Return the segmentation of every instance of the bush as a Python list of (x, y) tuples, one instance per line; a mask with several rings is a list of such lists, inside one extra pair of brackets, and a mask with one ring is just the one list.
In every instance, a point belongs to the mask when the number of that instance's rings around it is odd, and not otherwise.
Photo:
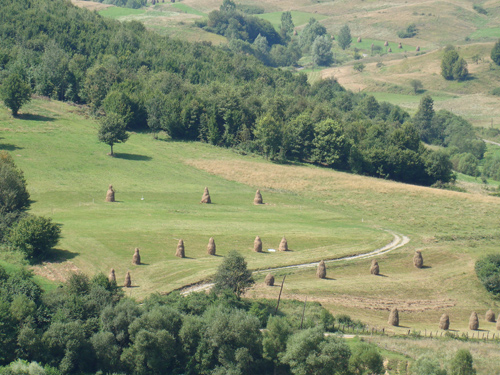
[(496, 96), (500, 96), (500, 87), (498, 87), (494, 89), (491, 92), (491, 94)]
[(418, 34), (418, 30), (415, 24), (411, 24), (404, 30), (402, 30), (397, 33), (398, 37), (401, 38), (411, 38)]
[(480, 259), (476, 262), (475, 267), (476, 275), (487, 291), (495, 295), (496, 296), (500, 295), (500, 254), (491, 254)]
[(481, 5), (477, 4), (474, 4), (473, 7), (474, 10), (479, 13), (482, 14), (486, 15), (488, 13), (486, 9), (484, 9)]
[(492, 49), (491, 54), (491, 59), (498, 65), (500, 65), (500, 40), (498, 41), (497, 41)]
[(52, 222), (50, 218), (40, 217), (32, 215), (28, 215), (19, 220), (11, 230), (7, 237), (7, 241), (25, 253), (26, 258), (31, 262), (38, 261), (44, 258), (48, 251), (58, 243), (60, 236), (60, 228)]
[(362, 62), (358, 62), (353, 65), (353, 69), (359, 72), (362, 72), (364, 70), (365, 66)]

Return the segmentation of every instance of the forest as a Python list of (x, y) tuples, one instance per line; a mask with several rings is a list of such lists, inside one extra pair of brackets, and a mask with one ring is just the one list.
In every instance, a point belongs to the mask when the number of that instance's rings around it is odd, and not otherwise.
[[(160, 36), (147, 30), (137, 21), (121, 23), (75, 7), (65, 0), (49, 1), (22, 0), (17, 2), (2, 0), (0, 65), (2, 81), (14, 74), (30, 85), (34, 93), (51, 98), (87, 105), (91, 113), (98, 117), (113, 113), (120, 115), (129, 130), (138, 131), (164, 132), (173, 140), (196, 140), (245, 152), (259, 153), (278, 162), (298, 161), (415, 184), (431, 185), (439, 181), (446, 183), (453, 179), (449, 153), (427, 149), (420, 141), (429, 127), (437, 121), (412, 119), (402, 108), (383, 102), (379, 103), (373, 96), (347, 91), (332, 78), (310, 85), (305, 75), (268, 67), (253, 56), (232, 51), (229, 47), (214, 47), (207, 43), (189, 43)], [(458, 122), (451, 113), (441, 113), (440, 122)], [(470, 134), (470, 142), (478, 142), (474, 134)]]

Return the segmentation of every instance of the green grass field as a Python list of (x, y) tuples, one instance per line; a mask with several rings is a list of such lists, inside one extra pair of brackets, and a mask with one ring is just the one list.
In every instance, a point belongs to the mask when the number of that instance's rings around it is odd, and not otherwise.
[(174, 3), (172, 6), (177, 9), (185, 13), (197, 15), (202, 16), (206, 16), (206, 13), (200, 11), (189, 6), (185, 4), (179, 3)]
[(142, 9), (120, 8), (122, 7), (109, 7), (109, 8), (102, 10), (98, 12), (101, 16), (108, 18), (117, 19), (124, 17), (142, 15), (146, 13), (146, 10)]
[[(312, 13), (297, 11), (291, 11), (292, 19), (295, 27), (299, 27), (308, 23), (311, 18), (315, 18), (318, 22), (328, 17), (326, 16)], [(283, 12), (273, 12), (267, 13), (256, 15), (260, 18), (268, 21), (279, 31), (281, 23), (281, 16)]]

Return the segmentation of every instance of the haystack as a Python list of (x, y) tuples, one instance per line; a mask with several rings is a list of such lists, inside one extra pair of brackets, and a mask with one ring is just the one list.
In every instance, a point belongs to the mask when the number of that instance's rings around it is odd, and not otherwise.
[(257, 252), (262, 252), (262, 242), (259, 236), (257, 236), (254, 241), (254, 251)]
[(496, 327), (497, 330), (500, 330), (500, 314), (497, 320)]
[(391, 311), (389, 316), (388, 323), (390, 325), (395, 326), (399, 326), (399, 313), (397, 308), (395, 306)]
[(131, 287), (132, 283), (131, 285), (131, 278), (130, 273), (128, 270), (127, 272), (124, 283), (124, 287), (128, 287), (127, 288)]
[(398, 47), (400, 49), (404, 48), (402, 47), (402, 43), (400, 42), (399, 42)]
[(419, 269), (423, 267), (423, 258), (420, 250), (416, 250), (415, 253), (413, 260), (414, 266)]
[(318, 278), (322, 279), (326, 278), (326, 266), (324, 261), (322, 260), (321, 260), (318, 265), (316, 274)]
[(495, 315), (491, 309), (490, 309), (486, 312), (485, 316), (485, 320), (488, 322), (496, 322), (495, 317)]
[(115, 270), (112, 268), (108, 277), (109, 282), (113, 284), (116, 284), (116, 279)]
[(280, 243), (279, 248), (278, 250), (281, 251), (288, 251), (288, 247), (286, 238), (284, 237), (283, 237)]
[(416, 49), (417, 52), (421, 51), (420, 50), (420, 46), (417, 46)]
[(265, 278), (264, 283), (265, 281), (265, 285), (270, 286), (274, 286), (274, 282), (275, 280), (273, 275), (269, 273)]
[(331, 35), (331, 40), (335, 40), (335, 36), (333, 35)]
[(362, 42), (362, 38), (360, 37), (358, 37), (357, 40), (358, 43)]
[(389, 53), (392, 53), (392, 49), (390, 47), (388, 50)]
[(105, 201), (108, 202), (115, 202), (115, 193), (112, 185), (109, 185), (108, 191), (107, 192)]
[(263, 204), (263, 201), (262, 196), (260, 192), (260, 190), (257, 190), (255, 194), (254, 200), (254, 204), (256, 205), (261, 204)]
[(450, 325), (449, 316), (446, 314), (442, 314), (442, 315), (439, 322), (439, 329), (446, 330), (448, 330)]
[(385, 41), (384, 46), (387, 47), (388, 45), (388, 41)]
[(176, 253), (175, 255), (178, 257), (183, 258), (185, 258), (185, 253), (184, 244), (182, 239), (180, 239), (177, 246)]
[(379, 275), (379, 267), (378, 262), (374, 259), (373, 258), (370, 269), (370, 273), (373, 275)]
[(478, 316), (476, 312), (473, 312), (470, 317), (469, 322), (469, 329), (472, 330), (478, 330), (479, 328), (479, 321)]
[(209, 240), (207, 247), (207, 253), (210, 255), (215, 255), (216, 253), (216, 247), (215, 242), (213, 237), (212, 236)]
[(294, 36), (298, 35), (297, 34), (297, 30), (294, 30), (293, 33)]
[(211, 203), (211, 200), (209, 192), (207, 187), (205, 187), (203, 195), (200, 203), (204, 203), (209, 204)]
[(135, 248), (135, 251), (133, 256), (132, 263), (134, 265), (140, 265), (141, 261), (141, 260), (139, 252), (139, 248)]

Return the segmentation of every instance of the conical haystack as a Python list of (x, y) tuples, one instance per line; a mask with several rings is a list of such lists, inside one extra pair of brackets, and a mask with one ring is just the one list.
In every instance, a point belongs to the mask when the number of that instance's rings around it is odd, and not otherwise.
[(362, 38), (360, 37), (358, 37), (357, 40), (358, 43), (362, 42)]
[(260, 192), (260, 190), (257, 190), (255, 194), (254, 200), (254, 204), (256, 205), (261, 204), (263, 204), (263, 201), (262, 196)]
[(131, 282), (131, 278), (130, 273), (128, 270), (127, 272), (124, 283), (124, 287), (128, 287), (127, 288), (131, 287), (132, 283)]
[(109, 185), (108, 191), (107, 192), (105, 201), (108, 202), (115, 202), (115, 193), (112, 185)]
[(278, 250), (281, 251), (288, 251), (288, 247), (286, 238), (284, 237), (283, 237), (280, 243), (279, 248)]
[(273, 275), (269, 273), (265, 278), (265, 285), (270, 286), (274, 286), (274, 282), (275, 280)]
[(388, 41), (385, 41), (384, 44), (385, 47), (389, 46), (388, 45)]
[(113, 284), (116, 284), (116, 279), (115, 270), (112, 268), (110, 271), (110, 273), (108, 277), (109, 282)]
[(259, 236), (257, 236), (254, 241), (254, 251), (257, 252), (262, 252), (262, 242)]
[(496, 327), (497, 330), (500, 330), (500, 314), (497, 320)]
[(420, 50), (420, 46), (417, 46), (416, 48), (416, 52), (419, 52)]
[(135, 248), (135, 251), (133, 256), (132, 263), (134, 265), (140, 265), (141, 261), (141, 260), (139, 252), (139, 248)]
[(404, 48), (402, 47), (402, 43), (400, 42), (398, 46), (399, 50), (400, 49)]
[(413, 260), (414, 266), (419, 269), (423, 267), (423, 258), (421, 252), (422, 251), (417, 250), (415, 253)]
[(182, 239), (180, 239), (177, 246), (176, 253), (175, 255), (178, 257), (183, 258), (185, 258), (185, 253), (184, 244)]
[(370, 273), (373, 275), (379, 275), (379, 267), (378, 262), (374, 259), (373, 258), (370, 269)]
[(318, 278), (322, 279), (326, 278), (326, 266), (324, 261), (322, 260), (321, 260), (318, 265), (316, 274)]
[(216, 247), (215, 242), (213, 237), (212, 236), (209, 240), (207, 247), (207, 253), (210, 255), (215, 255), (216, 253)]
[(442, 314), (442, 315), (439, 322), (439, 329), (446, 330), (448, 330), (450, 325), (449, 316), (446, 314)]
[(388, 51), (390, 53), (392, 53), (392, 48), (389, 48)]
[(491, 309), (490, 309), (486, 312), (485, 316), (485, 320), (488, 322), (493, 322), (497, 321), (495, 319), (495, 315)]
[(209, 204), (211, 203), (211, 200), (209, 192), (207, 187), (205, 187), (203, 195), (200, 203), (204, 203)]
[(479, 321), (478, 316), (476, 312), (473, 312), (470, 317), (469, 322), (469, 329), (472, 330), (478, 330), (479, 328)]
[(399, 313), (397, 308), (395, 306), (391, 311), (389, 316), (388, 323), (390, 325), (395, 326), (399, 326)]

